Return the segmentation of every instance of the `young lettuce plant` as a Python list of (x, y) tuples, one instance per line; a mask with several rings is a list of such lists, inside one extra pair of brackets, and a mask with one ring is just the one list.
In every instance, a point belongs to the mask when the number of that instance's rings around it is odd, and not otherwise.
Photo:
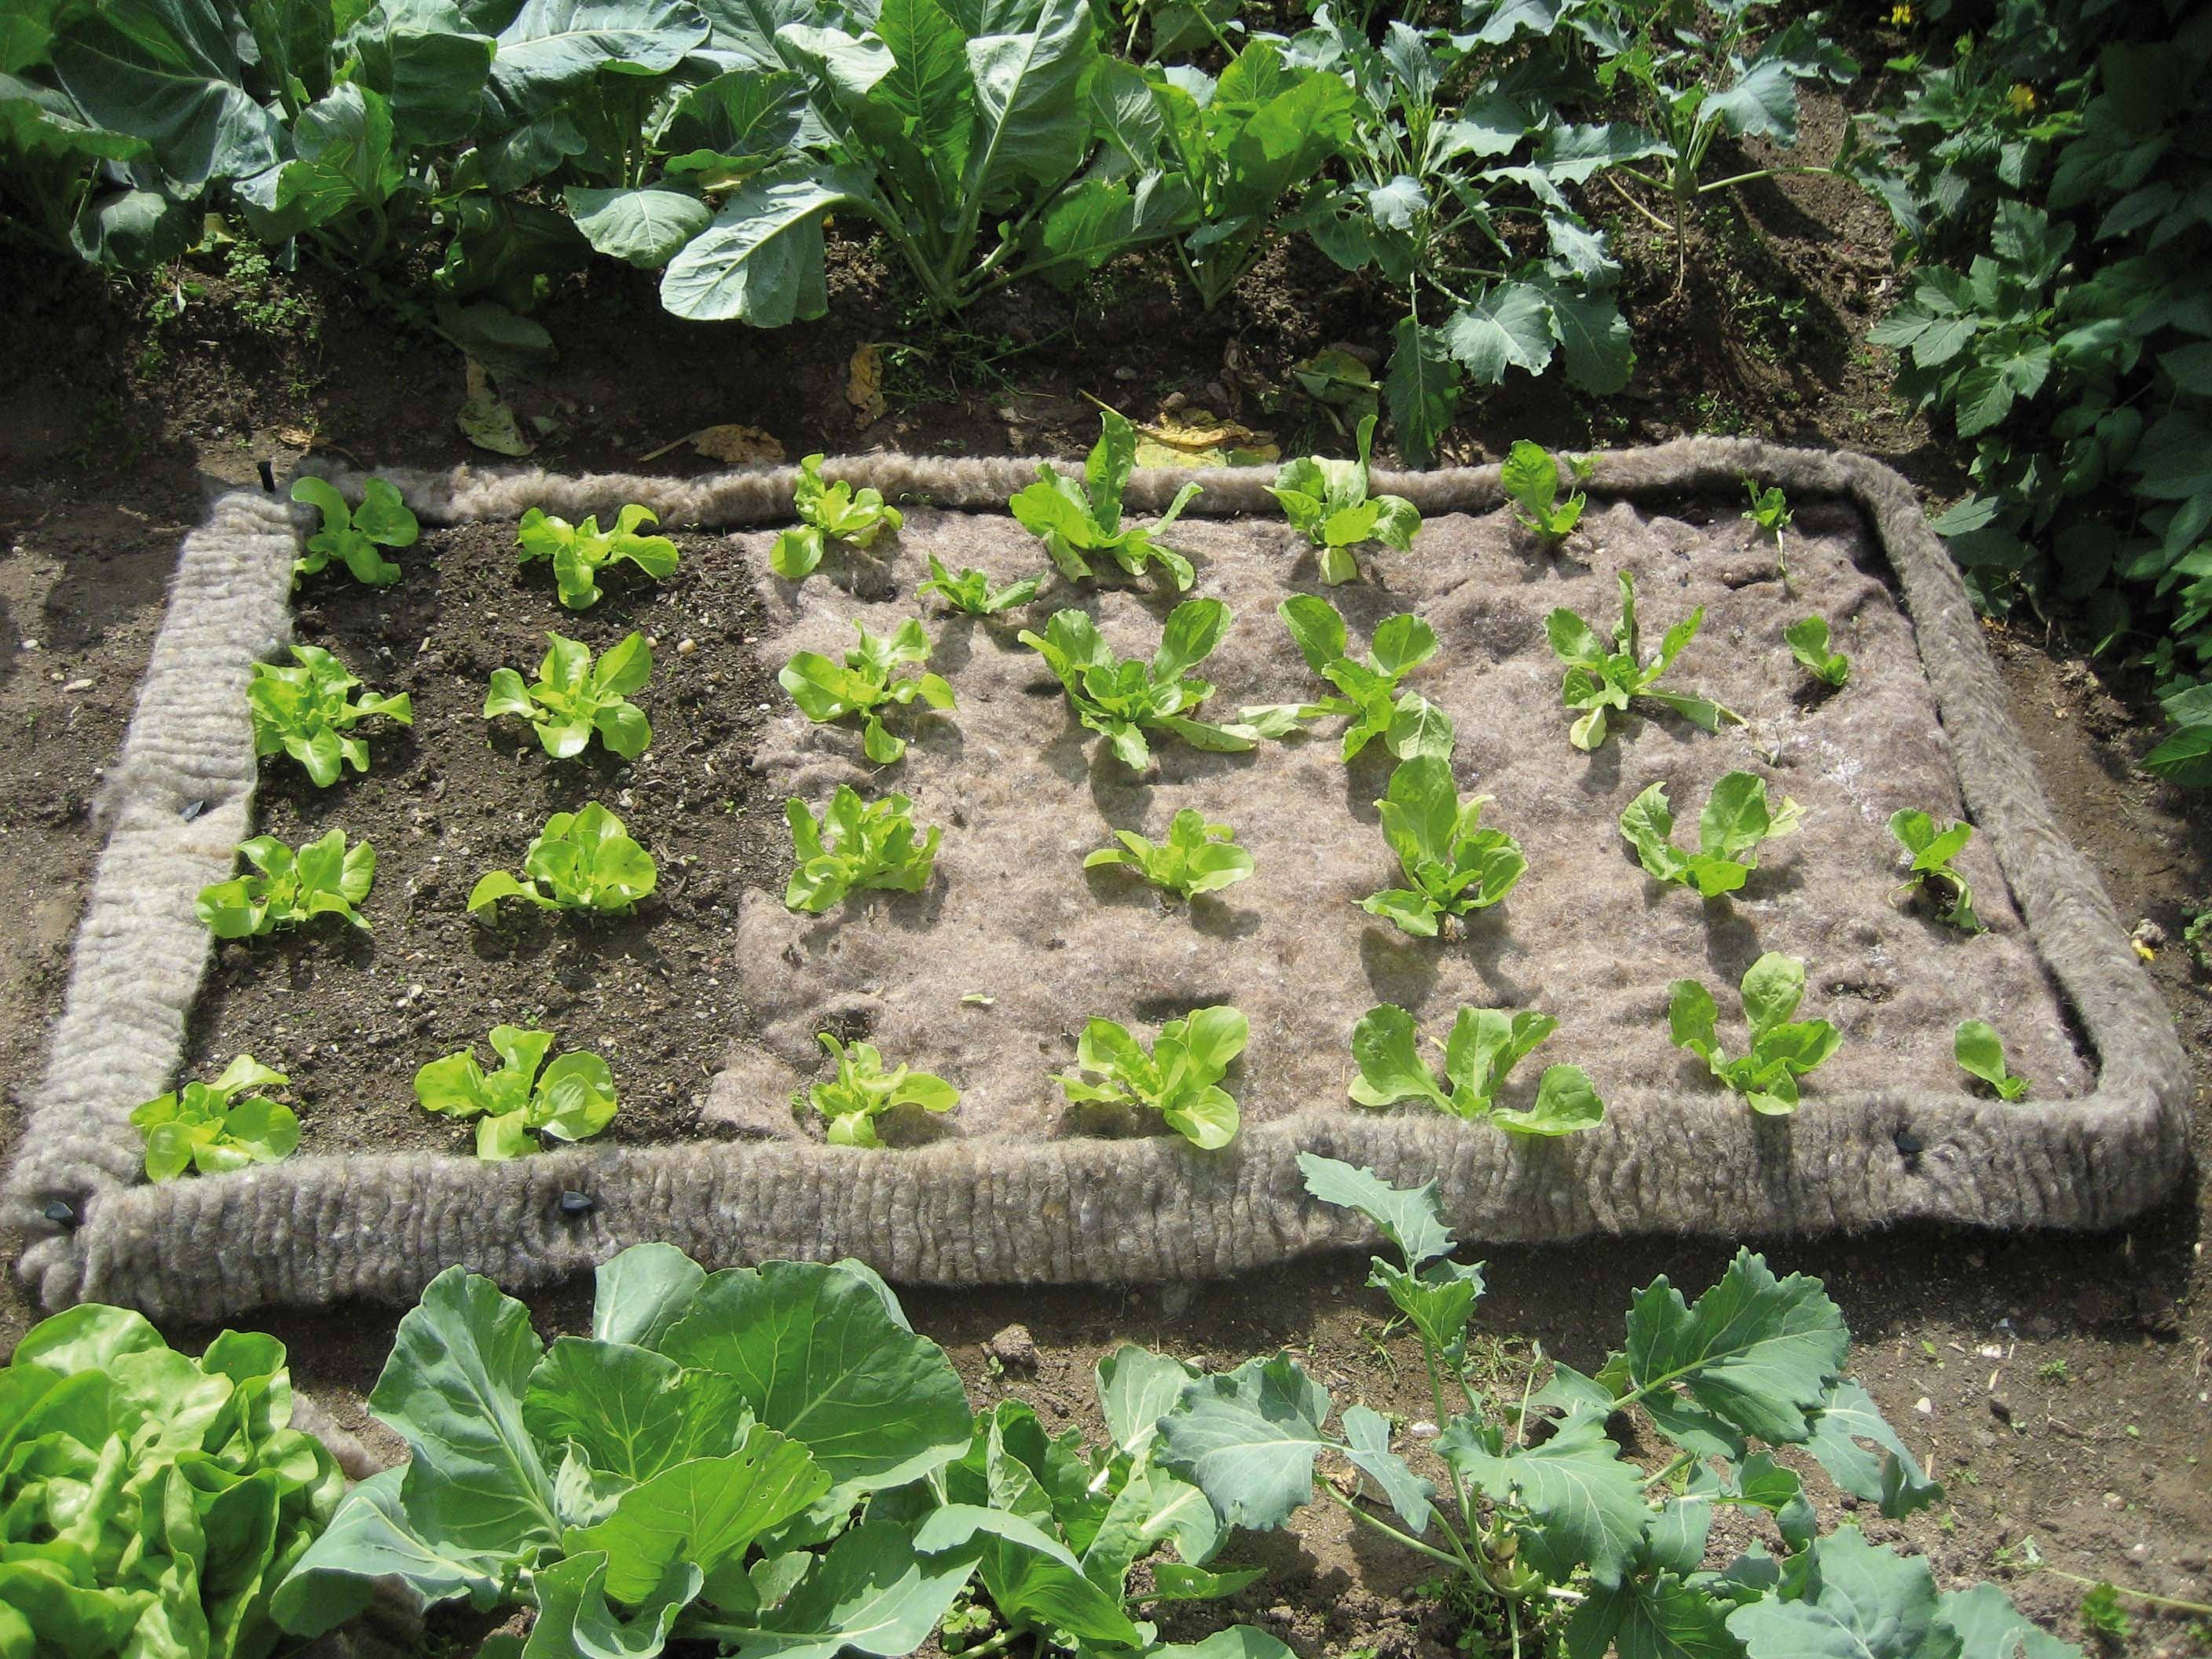
[(1134, 869), (1148, 882), (1188, 901), (1199, 894), (1217, 890), (1249, 878), (1255, 866), (1250, 853), (1236, 844), (1234, 830), (1228, 824), (1207, 823), (1197, 811), (1185, 807), (1173, 816), (1165, 842), (1156, 845), (1134, 831), (1115, 830), (1121, 847), (1096, 849), (1084, 859), (1084, 868), (1121, 866)]
[(1095, 1083), (1075, 1073), (1054, 1074), (1071, 1104), (1114, 1104), (1158, 1110), (1170, 1128), (1202, 1150), (1226, 1147), (1237, 1133), (1241, 1116), (1236, 1101), (1218, 1085), (1228, 1067), (1247, 1046), (1249, 1024), (1241, 1011), (1225, 1005), (1193, 1010), (1186, 1018), (1165, 1023), (1150, 1052), (1121, 1024), (1100, 1017), (1088, 1020), (1078, 1042), (1077, 1066), (1103, 1079)]
[(1369, 495), (1370, 447), (1377, 416), (1369, 413), (1357, 428), (1358, 461), (1310, 457), (1296, 459), (1282, 465), (1269, 492), (1281, 503), (1291, 523), (1320, 550), (1320, 574), (1324, 585), (1340, 585), (1355, 580), (1358, 571), (1351, 550), (1370, 540), (1401, 551), (1408, 550), (1422, 520), (1412, 501), (1392, 495)]
[(1589, 1128), (1602, 1121), (1605, 1106), (1584, 1072), (1574, 1065), (1555, 1064), (1546, 1067), (1530, 1107), (1511, 1109), (1501, 1104), (1504, 1089), (1512, 1067), (1554, 1033), (1557, 1018), (1535, 1012), (1461, 1007), (1443, 1050), (1444, 1071), (1441, 1079), (1419, 1053), (1418, 1028), (1411, 1013), (1389, 1003), (1369, 1010), (1352, 1030), (1351, 1050), (1359, 1074), (1349, 1086), (1349, 1096), (1360, 1105), (1379, 1108), (1416, 1098), (1468, 1121), (1483, 1121), (1516, 1133), (1557, 1136)]
[(1515, 442), (1501, 468), (1501, 489), (1520, 507), (1519, 520), (1544, 541), (1556, 543), (1575, 530), (1586, 504), (1586, 495), (1578, 489), (1561, 501), (1559, 461), (1540, 445), (1522, 439)]
[(189, 1169), (202, 1174), (220, 1174), (283, 1158), (296, 1148), (301, 1133), (299, 1121), (292, 1108), (254, 1091), (286, 1086), (289, 1077), (240, 1054), (211, 1084), (191, 1080), (179, 1091), (166, 1093), (134, 1109), (129, 1118), (144, 1141), (144, 1170), (150, 1182), (173, 1180)]
[(1891, 834), (1912, 857), (1904, 889), (1928, 897), (1939, 908), (1940, 919), (1969, 934), (1987, 931), (1972, 904), (1971, 887), (1952, 864), (1972, 840), (1973, 827), (1961, 821), (1938, 830), (1930, 815), (1911, 808), (1894, 812), (1887, 823)]
[(487, 1075), (471, 1048), (424, 1064), (413, 1079), (416, 1098), (424, 1109), (461, 1121), (476, 1120), (476, 1157), (483, 1161), (506, 1161), (535, 1151), (534, 1134), (572, 1143), (592, 1138), (606, 1127), (619, 1109), (611, 1070), (603, 1056), (586, 1051), (572, 1051), (546, 1065), (555, 1033), (502, 1024), (491, 1029), (488, 1041), (503, 1064)]
[(1803, 808), (1785, 796), (1778, 808), (1770, 807), (1765, 782), (1752, 773), (1735, 770), (1717, 781), (1699, 818), (1699, 848), (1685, 854), (1671, 842), (1674, 823), (1664, 783), (1653, 782), (1625, 809), (1619, 820), (1622, 835), (1633, 846), (1644, 872), (1661, 882), (1691, 887), (1707, 900), (1741, 890), (1759, 861), (1757, 850), (1761, 842), (1794, 834), (1803, 818)]
[(504, 871), (487, 872), (473, 886), (465, 908), (471, 915), (492, 908), (503, 898), (521, 897), (541, 908), (623, 915), (655, 890), (658, 867), (649, 853), (628, 835), (621, 820), (599, 802), (588, 803), (576, 813), (554, 813), (526, 849), (520, 878)]
[(893, 707), (908, 707), (918, 698), (930, 708), (941, 711), (954, 708), (954, 696), (947, 683), (933, 672), (894, 679), (898, 669), (927, 662), (932, 645), (919, 619), (908, 618), (890, 635), (878, 636), (858, 622), (859, 645), (844, 653), (842, 665), (814, 652), (796, 652), (779, 672), (778, 679), (804, 714), (815, 722), (830, 722), (852, 714), (862, 717), (864, 755), (877, 764), (894, 763), (903, 756), (908, 744), (884, 726), (880, 711)]
[(206, 886), (197, 895), (196, 913), (217, 939), (259, 937), (326, 915), (337, 915), (365, 932), (370, 926), (356, 908), (370, 892), (375, 871), (375, 853), (368, 841), (348, 847), (343, 830), (335, 829), (295, 850), (272, 836), (256, 836), (240, 844), (239, 853), (258, 872)]
[(1640, 659), (1640, 638), (1632, 574), (1625, 570), (1618, 573), (1623, 614), (1613, 634), (1614, 648), (1608, 651), (1598, 635), (1575, 611), (1556, 607), (1546, 619), (1547, 639), (1565, 667), (1561, 685), (1564, 706), (1583, 711), (1571, 728), (1571, 743), (1588, 753), (1600, 748), (1608, 733), (1608, 714), (1625, 715), (1634, 699), (1654, 702), (1682, 715), (1704, 732), (1715, 732), (1723, 720), (1741, 723), (1741, 716), (1702, 696), (1665, 689), (1657, 684), (1700, 629), (1705, 613), (1702, 605), (1667, 631), (1657, 654), (1647, 662)]
[(1851, 662), (1847, 655), (1832, 651), (1829, 623), (1818, 615), (1806, 617), (1785, 629), (1784, 636), (1794, 659), (1817, 681), (1832, 690), (1839, 690), (1848, 682)]
[(952, 1111), (962, 1097), (959, 1090), (942, 1078), (902, 1065), (886, 1072), (880, 1050), (865, 1042), (842, 1042), (830, 1032), (820, 1032), (817, 1037), (836, 1062), (835, 1079), (811, 1085), (795, 1098), (818, 1111), (828, 1120), (827, 1139), (832, 1145), (872, 1148), (882, 1146), (874, 1120), (896, 1108), (908, 1105), (935, 1115)]
[(367, 482), (360, 505), (350, 509), (337, 489), (321, 477), (304, 477), (294, 481), (289, 498), (319, 508), (323, 526), (307, 541), (305, 555), (294, 563), (295, 578), (319, 574), (334, 561), (343, 564), (356, 580), (372, 586), (391, 586), (401, 579), (401, 568), (383, 556), (379, 547), (398, 549), (414, 544), (419, 538), (419, 524), (393, 485), (380, 478)]
[(493, 672), (483, 711), (485, 720), (516, 714), (532, 721), (544, 751), (556, 758), (570, 758), (584, 751), (595, 731), (608, 750), (625, 759), (635, 759), (651, 744), (651, 727), (644, 714), (626, 698), (646, 685), (653, 661), (641, 634), (634, 631), (596, 659), (585, 644), (548, 631), (549, 648), (538, 667), (537, 683), (526, 686), (518, 671), (503, 667)]
[(368, 771), (369, 758), (367, 743), (349, 733), (364, 719), (380, 714), (403, 726), (411, 726), (411, 698), (407, 693), (388, 697), (372, 693), (354, 700), (348, 695), (363, 684), (331, 653), (315, 646), (291, 646), (295, 667), (254, 663), (248, 693), (257, 758), (286, 753), (300, 763), (317, 787), (325, 788), (337, 781), (348, 763), (360, 774)]
[(1745, 974), (1739, 988), (1750, 1038), (1749, 1052), (1730, 1060), (1719, 1048), (1717, 1030), (1718, 1010), (1711, 992), (1698, 981), (1683, 978), (1670, 985), (1670, 1041), (1703, 1058), (1714, 1077), (1742, 1096), (1753, 1110), (1770, 1116), (1793, 1114), (1799, 1102), (1798, 1080), (1830, 1058), (1840, 1044), (1840, 1034), (1827, 1020), (1790, 1021), (1803, 996), (1805, 969), (1802, 960), (1771, 952), (1761, 956)]
[(1136, 441), (1132, 423), (1113, 410), (1102, 410), (1103, 436), (1090, 452), (1080, 482), (1041, 462), (1038, 480), (1010, 497), (1009, 508), (1018, 522), (1041, 538), (1057, 568), (1072, 583), (1095, 576), (1090, 557), (1103, 555), (1129, 575), (1140, 575), (1151, 562), (1166, 570), (1177, 592), (1188, 590), (1195, 575), (1188, 559), (1155, 539), (1171, 526), (1201, 488), (1195, 483), (1183, 485), (1164, 515), (1148, 527), (1123, 524), (1121, 501), (1134, 465)]
[(1253, 749), (1262, 733), (1251, 725), (1212, 725), (1191, 718), (1188, 713), (1212, 693), (1211, 683), (1183, 677), (1216, 648), (1230, 626), (1231, 614), (1223, 600), (1210, 598), (1184, 601), (1169, 616), (1160, 644), (1150, 662), (1115, 658), (1088, 614), (1071, 609), (1054, 613), (1043, 636), (1023, 629), (1017, 639), (1038, 652), (1063, 686), (1082, 726), (1107, 738), (1113, 752), (1132, 770), (1141, 771), (1151, 764), (1145, 730), (1173, 732), (1202, 750), (1234, 753)]
[(1504, 901), (1525, 872), (1528, 864), (1518, 842), (1504, 831), (1480, 828), (1481, 811), (1491, 797), (1477, 796), (1461, 800), (1448, 759), (1422, 754), (1401, 763), (1393, 772), (1385, 797), (1376, 802), (1385, 840), (1397, 854), (1409, 886), (1382, 890), (1361, 902), (1364, 911), (1391, 921), (1410, 936), (1457, 940), (1465, 915)]
[(2001, 1036), (1990, 1024), (1971, 1018), (1960, 1024), (1954, 1033), (1954, 1055), (1957, 1064), (1972, 1076), (1989, 1085), (2000, 1099), (2014, 1102), (2024, 1097), (2030, 1085), (2029, 1079), (2008, 1071)]
[(560, 604), (570, 610), (588, 609), (602, 598), (597, 574), (608, 564), (626, 559), (653, 579), (665, 578), (676, 568), (680, 556), (673, 541), (665, 537), (638, 535), (640, 526), (657, 524), (657, 515), (641, 504), (623, 506), (611, 529), (601, 532), (595, 514), (577, 526), (533, 507), (523, 514), (517, 538), (522, 563), (547, 559), (552, 563)]
[(928, 556), (931, 576), (918, 586), (917, 595), (937, 594), (951, 611), (969, 616), (991, 617), (1034, 600), (1041, 585), (1041, 578), (1024, 578), (1002, 586), (993, 585), (985, 572), (965, 567), (956, 576), (949, 572), (934, 553)]
[(1774, 540), (1778, 568), (1785, 596), (1791, 592), (1790, 571), (1784, 554), (1784, 532), (1795, 519), (1781, 485), (1773, 485), (1762, 491), (1752, 478), (1743, 478), (1751, 505), (1741, 516)]
[(813, 914), (824, 912), (854, 891), (875, 890), (919, 892), (928, 884), (942, 830), (935, 825), (918, 836), (908, 797), (895, 794), (866, 805), (849, 785), (841, 785), (818, 820), (806, 803), (795, 798), (787, 801), (787, 819), (793, 837), (795, 862), (784, 899), (787, 908)]
[(780, 532), (770, 550), (770, 566), (776, 575), (789, 580), (801, 580), (819, 566), (829, 540), (866, 550), (885, 529), (896, 532), (903, 526), (903, 516), (897, 508), (888, 506), (879, 490), (869, 486), (857, 491), (845, 480), (825, 484), (819, 472), (825, 456), (818, 453), (803, 458), (794, 495), (794, 513), (802, 523)]
[(1376, 629), (1370, 651), (1362, 660), (1350, 658), (1345, 621), (1332, 604), (1319, 596), (1300, 594), (1289, 597), (1277, 608), (1279, 616), (1311, 669), (1343, 694), (1306, 703), (1246, 707), (1241, 716), (1263, 736), (1281, 737), (1302, 720), (1341, 715), (1352, 717), (1342, 735), (1342, 758), (1349, 763), (1378, 736), (1400, 760), (1424, 755), (1449, 759), (1455, 737), (1449, 716), (1416, 692), (1398, 689), (1404, 676), (1435, 654), (1438, 642), (1430, 625), (1407, 612), (1388, 618)]

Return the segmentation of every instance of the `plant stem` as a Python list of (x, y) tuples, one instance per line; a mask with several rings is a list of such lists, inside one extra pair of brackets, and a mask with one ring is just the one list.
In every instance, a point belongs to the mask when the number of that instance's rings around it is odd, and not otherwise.
[(2116, 1594), (2145, 1603), (2193, 1614), (2212, 1616), (2212, 1605), (2173, 1598), (2118, 1584), (2109, 1580), (2097, 1580), (2045, 1565), (2040, 1570), (2060, 1578), (2094, 1589), (2100, 1584), (2109, 1585)]
[(1797, 174), (1833, 176), (1834, 169), (1829, 167), (1808, 165), (1799, 167), (1760, 168), (1698, 186), (1697, 193), (1702, 195), (1738, 185), (1772, 177)]
[(1366, 1511), (1339, 1492), (1328, 1480), (1323, 1480), (1319, 1488), (1355, 1519), (1394, 1539), (1404, 1546), (1454, 1568), (1464, 1570), (1468, 1565), (1463, 1557), (1458, 1557), (1425, 1543)]

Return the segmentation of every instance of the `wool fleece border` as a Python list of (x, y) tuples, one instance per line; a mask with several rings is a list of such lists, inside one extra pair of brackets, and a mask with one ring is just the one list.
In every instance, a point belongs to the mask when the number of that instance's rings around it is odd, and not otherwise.
[[(1595, 1233), (1798, 1234), (1935, 1220), (2006, 1227), (2108, 1228), (2158, 1201), (2184, 1172), (2188, 1126), (2186, 1065), (2166, 1012), (2089, 864), (2061, 832), (2012, 720), (1963, 583), (1905, 480), (1870, 459), (1714, 438), (1600, 456), (1589, 491), (1636, 501), (1735, 492), (1745, 473), (1860, 508), (1896, 573), (1972, 818), (1992, 845), (2038, 951), (2074, 1011), (2099, 1071), (2087, 1097), (2017, 1103), (1905, 1089), (1831, 1097), (1796, 1117), (1764, 1120), (1713, 1094), (1617, 1104), (1600, 1129), (1560, 1140), (1516, 1138), (1455, 1120), (1315, 1111), (1254, 1127), (1223, 1153), (1197, 1153), (1179, 1139), (947, 1141), (903, 1152), (731, 1142), (546, 1152), (507, 1164), (426, 1154), (298, 1158), (224, 1176), (146, 1185), (130, 1110), (170, 1085), (211, 942), (192, 913), (198, 889), (226, 875), (249, 823), (256, 770), (244, 693), (252, 662), (282, 647), (300, 527), (283, 502), (256, 493), (226, 495), (185, 544), (169, 608), (106, 805), (111, 830), (78, 933), (69, 990), (6, 1190), (8, 1217), (25, 1239), (19, 1269), (48, 1307), (99, 1298), (170, 1317), (210, 1321), (261, 1305), (410, 1300), (441, 1267), (462, 1261), (513, 1289), (557, 1280), (647, 1238), (670, 1241), (709, 1264), (858, 1255), (897, 1282), (945, 1284), (1186, 1279), (1231, 1273), (1364, 1237), (1364, 1228), (1305, 1195), (1294, 1157), (1304, 1149), (1370, 1166), (1394, 1183), (1438, 1182), (1448, 1222), (1468, 1240), (1560, 1241)], [(642, 501), (670, 526), (725, 528), (788, 515), (794, 468), (672, 478), (479, 471), (394, 477), (424, 520), (510, 520), (533, 505), (574, 518)], [(825, 473), (945, 507), (995, 511), (1036, 472), (1034, 461), (870, 456), (828, 463)], [(1157, 510), (1189, 478), (1204, 483), (1200, 512), (1275, 511), (1254, 472), (1160, 471), (1133, 478), (1128, 504)], [(1500, 506), (1497, 467), (1380, 477), (1428, 514)]]

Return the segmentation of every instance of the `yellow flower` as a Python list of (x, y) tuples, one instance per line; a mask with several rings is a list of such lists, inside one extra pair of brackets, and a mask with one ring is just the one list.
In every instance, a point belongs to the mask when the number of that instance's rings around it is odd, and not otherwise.
[(1902, 27), (1911, 24), (1915, 19), (1915, 12), (1911, 4), (1901, 0), (1899, 3), (1894, 4), (1891, 9), (1890, 21), (1893, 26)]
[(2006, 101), (2014, 114), (2024, 118), (2033, 113), (2039, 104), (2038, 95), (2033, 88), (2023, 82), (2014, 82), (2006, 94)]

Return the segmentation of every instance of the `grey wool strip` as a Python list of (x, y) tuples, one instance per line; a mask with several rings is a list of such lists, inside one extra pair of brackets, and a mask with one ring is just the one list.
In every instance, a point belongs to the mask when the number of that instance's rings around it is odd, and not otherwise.
[[(1929, 1218), (2008, 1227), (2104, 1228), (2128, 1219), (2171, 1190), (2186, 1161), (2187, 1069), (2165, 1010), (2089, 865), (2061, 832), (2028, 763), (1963, 584), (1906, 481), (1869, 458), (1697, 438), (1600, 458), (1591, 491), (1632, 501), (1737, 492), (1747, 472), (1792, 494), (1855, 501), (1897, 573), (1969, 811), (1995, 854), (2038, 953), (2073, 1010), (2098, 1068), (2089, 1095), (2014, 1103), (1899, 1087), (1833, 1094), (1792, 1119), (1758, 1119), (1717, 1091), (1618, 1102), (1599, 1130), (1552, 1142), (1439, 1116), (1371, 1116), (1322, 1106), (1254, 1125), (1225, 1152), (1200, 1154), (1177, 1139), (953, 1139), (891, 1153), (779, 1141), (561, 1151), (499, 1165), (422, 1155), (292, 1160), (222, 1176), (143, 1185), (130, 1109), (169, 1085), (210, 942), (191, 914), (197, 888), (225, 874), (247, 825), (254, 766), (242, 691), (253, 660), (282, 643), (295, 533), (283, 506), (259, 496), (228, 496), (190, 539), (109, 804), (112, 827), (79, 936), (69, 995), (6, 1192), (10, 1219), (27, 1238), (20, 1268), (51, 1307), (92, 1297), (204, 1321), (264, 1304), (410, 1299), (442, 1266), (464, 1261), (514, 1289), (552, 1281), (643, 1239), (669, 1240), (708, 1263), (859, 1255), (898, 1282), (1165, 1280), (1229, 1273), (1364, 1237), (1356, 1223), (1304, 1195), (1294, 1155), (1304, 1149), (1363, 1164), (1397, 1183), (1437, 1181), (1450, 1224), (1468, 1239), (1547, 1241), (1618, 1232), (1804, 1233)], [(641, 501), (672, 526), (730, 527), (788, 514), (793, 468), (687, 479), (475, 471), (393, 478), (426, 520), (509, 520), (532, 505), (574, 517)], [(829, 463), (824, 473), (944, 507), (1000, 511), (1036, 464), (875, 455)], [(1131, 507), (1162, 507), (1187, 477), (1205, 483), (1197, 512), (1273, 511), (1266, 474), (1151, 471), (1132, 481)], [(1498, 507), (1496, 467), (1377, 477), (1429, 514)], [(562, 1213), (565, 1191), (592, 1198), (587, 1214)]]

